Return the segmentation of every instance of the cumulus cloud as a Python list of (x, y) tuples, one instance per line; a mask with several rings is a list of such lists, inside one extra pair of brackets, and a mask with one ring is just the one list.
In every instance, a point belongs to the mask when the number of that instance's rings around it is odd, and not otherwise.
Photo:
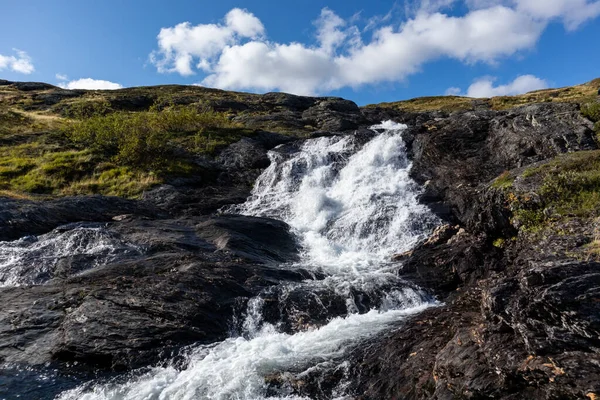
[[(585, 21), (598, 15), (599, 0), (421, 0), (414, 9), (414, 13), (401, 24), (395, 24), (387, 16), (378, 20), (379, 27), (370, 19), (367, 28), (373, 34), (366, 41), (354, 21), (346, 21), (326, 7), (314, 23), (316, 29), (314, 44), (280, 43), (269, 40), (262, 22), (249, 11), (236, 8), (230, 11), (221, 23), (193, 25), (187, 22), (161, 30), (158, 36), (158, 48), (150, 56), (158, 71), (164, 73), (175, 72), (187, 77), (200, 71), (206, 74), (200, 84), (226, 89), (281, 90), (301, 94), (314, 94), (346, 87), (357, 87), (362, 85), (401, 81), (418, 72), (424, 64), (442, 58), (451, 58), (466, 63), (494, 63), (504, 58), (533, 48), (548, 24), (554, 20), (561, 20), (568, 29), (574, 29)], [(466, 2), (469, 11), (459, 16), (448, 15), (442, 11), (459, 2)]]
[[(523, 75), (518, 77), (508, 84), (493, 86), (497, 79), (494, 77), (483, 77), (476, 80), (471, 84), (467, 90), (465, 95), (469, 97), (480, 98), (487, 98), (497, 96), (516, 95), (525, 93), (536, 90), (545, 89), (549, 87), (548, 81), (532, 75)], [(446, 95), (462, 95), (461, 88), (452, 87), (446, 90)]]
[(108, 81), (104, 80), (99, 80), (88, 78), (83, 78), (81, 79), (75, 80), (68, 82), (60, 83), (59, 86), (66, 89), (77, 89), (100, 90), (111, 90), (124, 88), (121, 84)]
[(7, 69), (11, 70), (14, 72), (25, 74), (30, 74), (35, 71), (34, 65), (33, 65), (31, 57), (24, 51), (16, 49), (12, 50), (17, 54), (15, 55), (5, 56), (0, 53), (0, 71)]
[(169, 28), (162, 28), (157, 38), (159, 49), (150, 55), (151, 62), (155, 64), (159, 72), (176, 72), (184, 76), (195, 74), (193, 60), (197, 60), (196, 68), (209, 72), (211, 65), (209, 60), (221, 53), (224, 49), (242, 39), (260, 39), (264, 33), (264, 27), (260, 20), (247, 11), (236, 8), (228, 12), (223, 24), (204, 24), (193, 26), (188, 21)]

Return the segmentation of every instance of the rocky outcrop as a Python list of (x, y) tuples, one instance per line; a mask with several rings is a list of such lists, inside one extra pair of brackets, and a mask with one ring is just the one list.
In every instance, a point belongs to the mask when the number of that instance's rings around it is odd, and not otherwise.
[(408, 139), (414, 156), (413, 177), (427, 186), (422, 199), (448, 221), (459, 226), (446, 228), (437, 238), (423, 243), (409, 253), (397, 256), (401, 274), (435, 291), (444, 304), (413, 318), (397, 331), (385, 334), (353, 352), (350, 375), (355, 394), (361, 399), (523, 399), (571, 399), (596, 398), (600, 392), (600, 328), (599, 321), (600, 265), (585, 247), (597, 238), (597, 224), (585, 218), (570, 217), (561, 224), (532, 231), (522, 230), (513, 215), (510, 197), (525, 195), (533, 198), (541, 183), (516, 182), (506, 190), (492, 181), (506, 170), (515, 177), (523, 173), (528, 165), (536, 165), (563, 153), (597, 148), (590, 122), (580, 116), (576, 106), (565, 104), (537, 104), (504, 112), (480, 111), (454, 114), (415, 126)]
[(110, 221), (113, 217), (124, 214), (132, 214), (146, 216), (160, 216), (160, 212), (155, 208), (129, 200), (98, 196), (90, 196), (88, 197), (68, 197), (44, 202), (24, 200), (18, 200), (0, 197), (0, 241), (14, 240), (24, 236), (42, 234), (48, 232), (57, 227), (68, 223), (85, 221), (96, 222)]
[(7, 287), (0, 289), (0, 301), (9, 306), (0, 309), (0, 358), (2, 362), (36, 365), (51, 363), (79, 362), (87, 367), (115, 370), (127, 369), (152, 363), (190, 343), (200, 342), (208, 343), (226, 338), (233, 314), (244, 310), (244, 301), (268, 287), (281, 282), (292, 282), (310, 278), (309, 274), (301, 270), (285, 270), (266, 265), (271, 261), (286, 262), (297, 258), (297, 246), (286, 224), (270, 219), (234, 216), (177, 220), (152, 220), (130, 216), (122, 216), (107, 226), (119, 238), (140, 248), (140, 254), (74, 274), (64, 273), (68, 257), (58, 264), (64, 272), (43, 286)]

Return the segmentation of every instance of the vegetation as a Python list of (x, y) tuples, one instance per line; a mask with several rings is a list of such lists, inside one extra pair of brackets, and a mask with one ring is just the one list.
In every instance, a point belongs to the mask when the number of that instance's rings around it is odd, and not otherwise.
[[(302, 136), (316, 128), (307, 125), (302, 132), (268, 117), (270, 113), (286, 111), (278, 102), (268, 106), (259, 95), (198, 87), (173, 85), (130, 88), (112, 91), (63, 90), (42, 84), (39, 89), (23, 91), (12, 85), (0, 85), (0, 196), (23, 197), (38, 196), (54, 196), (96, 193), (129, 197), (135, 197), (155, 185), (180, 177), (200, 173), (196, 158), (214, 156), (225, 146), (245, 136), (252, 136), (257, 128)], [(572, 101), (582, 104), (582, 113), (600, 128), (598, 104), (594, 102), (600, 79), (587, 84), (574, 87), (534, 92), (522, 96), (493, 98), (478, 101), (498, 109), (540, 101)], [(468, 110), (474, 107), (473, 99), (456, 96), (437, 96), (379, 105), (410, 111), (439, 110), (445, 111)], [(514, 177), (506, 172), (492, 184), (497, 187), (512, 190)], [(532, 210), (531, 221), (540, 216), (537, 210)], [(238, 121), (246, 121), (247, 127), (233, 122)]]
[(200, 154), (213, 154), (221, 148), (245, 136), (255, 134), (252, 130), (243, 129), (231, 122), (227, 112), (215, 112), (200, 104), (174, 105), (178, 99), (164, 94), (156, 97), (155, 105), (138, 112), (115, 109), (110, 101), (113, 95), (94, 91), (77, 98), (68, 97), (56, 105), (39, 109), (31, 92), (17, 93), (0, 86), (0, 196), (26, 197), (30, 194), (47, 196), (97, 193), (135, 198), (150, 187), (172, 178), (197, 172), (194, 157)]
[(497, 188), (504, 189), (512, 187), (515, 177), (511, 175), (509, 171), (506, 171), (503, 173), (497, 178), (493, 181), (492, 186), (492, 187)]
[[(491, 108), (495, 110), (503, 110), (534, 103), (547, 102), (566, 102), (583, 104), (592, 102), (596, 100), (598, 88), (600, 88), (600, 78), (585, 84), (571, 87), (541, 90), (535, 91), (521, 95), (513, 96), (501, 96), (485, 99)], [(472, 110), (476, 107), (473, 101), (477, 99), (458, 96), (433, 96), (395, 102), (377, 104), (366, 107), (376, 107), (376, 106), (414, 112), (439, 110), (448, 112), (468, 110)]]
[(212, 152), (220, 145), (225, 145), (239, 139), (240, 133), (236, 126), (228, 120), (225, 114), (210, 111), (200, 112), (192, 108), (181, 106), (158, 111), (154, 110), (136, 113), (116, 112), (105, 115), (95, 115), (72, 124), (67, 131), (67, 135), (75, 143), (91, 149), (104, 158), (112, 161), (121, 166), (125, 166), (135, 169), (146, 169), (161, 173), (181, 172), (185, 167), (176, 155), (178, 150), (190, 152)]
[(576, 217), (581, 218), (596, 218), (600, 216), (600, 149), (591, 151), (583, 151), (560, 156), (547, 163), (537, 167), (527, 169), (521, 176), (525, 179), (529, 179), (539, 183), (535, 196), (527, 194), (509, 196), (516, 218), (525, 229), (536, 230), (551, 222), (556, 222), (566, 218)]

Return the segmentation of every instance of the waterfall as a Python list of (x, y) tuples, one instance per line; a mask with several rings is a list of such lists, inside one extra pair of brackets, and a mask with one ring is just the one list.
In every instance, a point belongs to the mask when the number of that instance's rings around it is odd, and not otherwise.
[[(292, 332), (285, 332), (275, 323), (265, 321), (262, 313), (267, 293), (249, 300), (239, 333), (219, 343), (193, 347), (187, 355), (187, 363), (157, 367), (133, 373), (124, 378), (86, 384), (62, 394), (59, 399), (126, 399), (130, 400), (209, 399), (299, 399), (289, 387), (280, 387), (275, 394), (265, 378), (282, 373), (300, 376), (321, 365), (331, 363), (344, 366), (344, 352), (353, 344), (378, 333), (409, 315), (431, 306), (433, 302), (423, 291), (398, 278), (388, 260), (393, 253), (408, 250), (429, 233), (437, 221), (427, 208), (418, 203), (419, 187), (409, 177), (410, 166), (402, 136), (406, 126), (388, 121), (372, 127), (373, 134), (369, 136), (333, 136), (306, 140), (298, 147), (284, 145), (270, 152), (271, 165), (259, 178), (248, 202), (228, 210), (248, 215), (270, 217), (288, 222), (303, 246), (302, 262), (285, 268), (299, 267), (320, 272), (326, 276), (324, 280), (281, 285), (275, 288), (280, 299), (296, 290), (319, 299), (324, 290), (346, 300), (346, 313), (329, 318), (325, 323), (298, 327)], [(341, 384), (336, 393), (343, 397), (345, 386)]]

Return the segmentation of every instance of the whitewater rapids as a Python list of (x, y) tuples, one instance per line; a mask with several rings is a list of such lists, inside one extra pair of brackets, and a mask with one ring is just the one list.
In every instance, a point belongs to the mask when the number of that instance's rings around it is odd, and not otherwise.
[[(344, 353), (348, 347), (378, 333), (409, 315), (419, 312), (435, 304), (425, 292), (403, 282), (394, 272), (394, 267), (387, 262), (392, 254), (408, 250), (429, 234), (438, 222), (426, 207), (418, 203), (419, 187), (409, 176), (410, 166), (402, 136), (406, 126), (388, 121), (372, 127), (373, 135), (360, 140), (353, 135), (325, 137), (307, 140), (296, 150), (291, 151), (283, 146), (268, 153), (272, 163), (258, 179), (251, 196), (246, 203), (230, 210), (247, 215), (270, 217), (288, 222), (302, 245), (302, 262), (285, 268), (300, 267), (326, 274), (327, 278), (321, 281), (306, 281), (301, 284), (303, 289), (308, 291), (328, 286), (347, 298), (347, 315), (330, 319), (326, 325), (299, 331), (292, 334), (280, 332), (277, 326), (263, 321), (261, 295), (251, 299), (243, 316), (242, 332), (218, 343), (193, 347), (187, 353), (186, 362), (141, 370), (113, 380), (88, 383), (60, 395), (58, 399), (166, 400), (207, 399), (215, 400), (236, 399), (301, 399), (288, 387), (278, 388), (275, 395), (264, 378), (277, 373), (292, 373), (299, 377), (318, 366), (334, 361), (339, 367), (344, 365)], [(352, 295), (356, 290), (376, 294), (379, 299), (377, 307), (361, 313)], [(346, 386), (343, 382), (334, 392), (335, 396), (344, 399)]]

